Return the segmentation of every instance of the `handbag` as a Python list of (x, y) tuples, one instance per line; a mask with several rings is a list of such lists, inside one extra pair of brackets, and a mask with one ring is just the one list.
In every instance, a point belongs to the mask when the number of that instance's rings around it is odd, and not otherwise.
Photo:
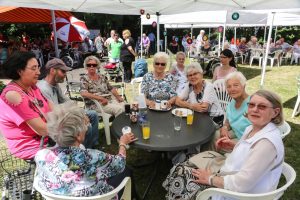
[(225, 156), (219, 153), (212, 151), (204, 151), (206, 152), (202, 152), (190, 158), (189, 158), (188, 162), (196, 166), (197, 168), (202, 169), (210, 170), (212, 174), (213, 173), (218, 173), (223, 165), (224, 165), (226, 158)]

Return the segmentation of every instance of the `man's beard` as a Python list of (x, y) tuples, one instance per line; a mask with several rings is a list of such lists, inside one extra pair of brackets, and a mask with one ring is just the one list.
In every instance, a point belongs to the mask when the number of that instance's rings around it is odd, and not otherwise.
[(64, 78), (61, 78), (57, 76), (55, 76), (55, 82), (58, 83), (63, 83), (64, 82)]

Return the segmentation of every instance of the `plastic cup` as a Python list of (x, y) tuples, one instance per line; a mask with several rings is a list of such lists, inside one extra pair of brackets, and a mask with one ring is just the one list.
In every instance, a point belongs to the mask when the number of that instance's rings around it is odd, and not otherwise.
[(188, 111), (187, 116), (187, 125), (192, 125), (193, 123), (194, 112), (192, 109), (192, 112)]
[(143, 139), (145, 139), (145, 140), (150, 138), (150, 122), (148, 121), (144, 122), (142, 124), (142, 129)]
[(180, 116), (175, 115), (173, 121), (174, 119), (173, 123), (174, 121), (174, 130), (176, 131), (180, 131), (181, 129), (182, 117)]

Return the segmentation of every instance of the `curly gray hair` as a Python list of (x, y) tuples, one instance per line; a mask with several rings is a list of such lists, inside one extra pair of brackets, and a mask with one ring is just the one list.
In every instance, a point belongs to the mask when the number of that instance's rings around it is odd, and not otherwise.
[(80, 134), (84, 134), (88, 129), (88, 119), (83, 108), (78, 107), (75, 103), (71, 101), (67, 101), (66, 103), (60, 104), (55, 106), (52, 111), (47, 114), (47, 127), (49, 135), (59, 146), (64, 147), (72, 146), (76, 141), (76, 137)]

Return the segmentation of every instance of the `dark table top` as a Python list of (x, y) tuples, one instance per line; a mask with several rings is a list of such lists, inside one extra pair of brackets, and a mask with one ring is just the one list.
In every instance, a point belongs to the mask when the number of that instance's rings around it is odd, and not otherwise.
[(194, 112), (194, 119), (192, 125), (186, 125), (186, 117), (182, 119), (181, 131), (174, 131), (173, 120), (174, 116), (170, 111), (162, 112), (150, 110), (148, 109), (147, 113), (150, 124), (150, 133), (151, 131), (150, 139), (146, 140), (142, 139), (142, 127), (137, 123), (131, 123), (129, 116), (124, 113), (115, 118), (112, 124), (112, 133), (119, 138), (122, 133), (122, 128), (125, 126), (131, 126), (132, 131), (139, 140), (135, 141), (132, 145), (138, 148), (149, 150), (162, 151), (172, 151), (181, 150), (201, 144), (205, 143), (212, 139), (215, 131), (215, 127), (211, 119), (207, 114), (203, 113)]

